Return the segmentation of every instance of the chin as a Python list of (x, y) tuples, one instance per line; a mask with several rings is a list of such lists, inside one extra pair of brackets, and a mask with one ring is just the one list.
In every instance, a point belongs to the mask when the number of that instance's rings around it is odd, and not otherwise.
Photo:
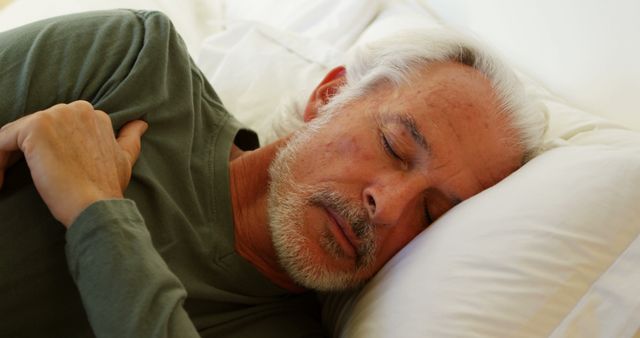
[[(307, 288), (319, 291), (341, 291), (356, 288), (362, 285), (368, 278), (361, 276), (362, 271), (354, 270), (354, 263), (346, 264), (340, 260), (337, 260), (326, 253), (315, 255), (312, 250), (305, 249), (293, 250), (293, 254), (279, 254), (281, 263), (286, 272), (299, 284)], [(345, 269), (345, 264), (349, 267)]]
[[(299, 222), (291, 222), (293, 214), (286, 218), (274, 217), (270, 225), (272, 240), (280, 265), (296, 283), (306, 288), (319, 291), (341, 291), (356, 288), (362, 285), (373, 273), (369, 273), (372, 268), (371, 264), (359, 265), (356, 259), (345, 255), (329, 234), (320, 229), (313, 231), (314, 227), (304, 222), (306, 217), (299, 217)], [(296, 211), (306, 210), (303, 206)]]

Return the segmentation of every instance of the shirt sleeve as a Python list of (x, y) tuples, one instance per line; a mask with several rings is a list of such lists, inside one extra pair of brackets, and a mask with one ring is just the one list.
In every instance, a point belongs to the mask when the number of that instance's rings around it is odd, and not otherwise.
[(182, 305), (186, 297), (186, 292), (177, 277), (173, 274), (152, 245), (151, 238), (144, 221), (132, 199), (99, 201), (93, 204), (83, 211), (71, 226), (66, 235), (66, 250), (68, 265), (72, 276), (79, 290), (90, 323), (97, 337), (200, 337)]

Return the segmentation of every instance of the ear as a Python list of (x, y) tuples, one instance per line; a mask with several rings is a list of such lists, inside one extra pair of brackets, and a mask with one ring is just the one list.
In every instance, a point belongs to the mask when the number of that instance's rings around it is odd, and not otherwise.
[(307, 122), (316, 117), (318, 112), (318, 108), (328, 103), (333, 96), (337, 93), (339, 87), (340, 87), (346, 83), (346, 70), (343, 66), (339, 66), (332, 69), (312, 92), (304, 112), (304, 121)]

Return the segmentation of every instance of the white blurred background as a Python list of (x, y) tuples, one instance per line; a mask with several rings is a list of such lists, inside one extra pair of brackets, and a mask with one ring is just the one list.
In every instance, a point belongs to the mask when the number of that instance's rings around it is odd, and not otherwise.
[[(633, 129), (640, 130), (640, 109), (637, 102), (640, 91), (640, 66), (637, 61), (640, 55), (640, 1), (636, 0), (409, 0), (426, 6), (451, 25), (474, 34), (490, 44), (513, 65), (577, 107)], [(191, 0), (187, 1), (155, 0), (0, 0), (0, 31), (34, 20), (75, 11), (123, 7), (157, 9), (168, 12), (187, 41), (190, 49), (195, 55), (203, 38), (222, 29), (214, 22), (240, 16), (246, 20), (258, 15), (265, 21), (277, 22), (288, 13), (314, 0)], [(371, 0), (372, 7), (379, 2)], [(344, 1), (335, 0), (337, 5)]]
[(553, 92), (565, 98), (571, 103), (583, 109), (640, 131), (640, 39), (640, 0), (540, 0), (536, 1), (510, 0), (428, 0), (427, 4), (448, 22), (460, 28), (470, 30), (495, 47), (508, 59), (526, 73), (539, 81)]

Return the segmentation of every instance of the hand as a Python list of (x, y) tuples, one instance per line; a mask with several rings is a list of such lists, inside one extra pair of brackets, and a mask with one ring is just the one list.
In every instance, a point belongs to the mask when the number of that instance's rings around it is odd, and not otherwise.
[(85, 101), (77, 101), (69, 104), (59, 104), (48, 109), (31, 114), (6, 125), (0, 129), (0, 189), (2, 186), (4, 173), (22, 154), (29, 168), (36, 188), (54, 217), (68, 228), (82, 211), (91, 204), (99, 200), (123, 198), (123, 193), (130, 180), (133, 166), (140, 152), (140, 138), (147, 128), (147, 124), (140, 120), (131, 121), (122, 127), (116, 140), (113, 131), (111, 121), (106, 113), (94, 109), (92, 105)]

